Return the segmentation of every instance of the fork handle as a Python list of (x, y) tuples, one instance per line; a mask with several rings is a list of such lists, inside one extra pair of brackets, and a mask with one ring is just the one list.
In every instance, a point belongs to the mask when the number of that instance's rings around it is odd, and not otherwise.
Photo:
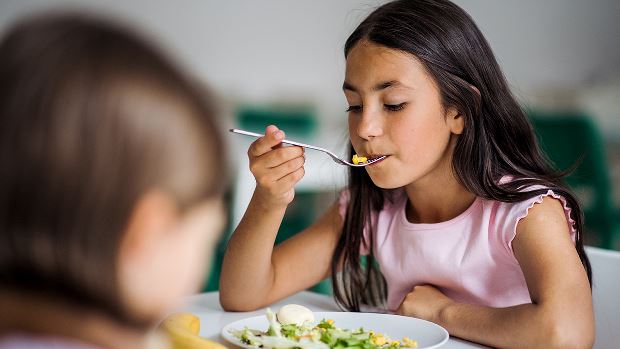
[[(287, 144), (316, 150), (331, 153), (326, 149), (298, 142), (285, 139), (280, 142)], [(230, 132), (253, 137), (258, 138), (265, 136), (266, 135), (258, 133), (232, 128), (234, 129), (229, 129), (229, 133)]]

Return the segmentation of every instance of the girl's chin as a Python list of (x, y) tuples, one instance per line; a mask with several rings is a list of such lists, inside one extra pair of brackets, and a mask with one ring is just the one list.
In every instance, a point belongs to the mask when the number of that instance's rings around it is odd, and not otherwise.
[(376, 186), (382, 189), (394, 189), (402, 187), (406, 185), (406, 184), (401, 183), (394, 180), (393, 176), (387, 175), (382, 175), (374, 174), (376, 175), (370, 174), (369, 174), (372, 181)]

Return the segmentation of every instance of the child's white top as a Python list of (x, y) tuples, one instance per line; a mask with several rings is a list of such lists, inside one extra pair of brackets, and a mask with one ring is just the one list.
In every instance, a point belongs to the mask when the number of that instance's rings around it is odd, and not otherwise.
[[(519, 203), (508, 203), (487, 200), (477, 197), (468, 209), (456, 217), (445, 222), (430, 224), (415, 224), (408, 221), (405, 214), (407, 196), (404, 190), (398, 190), (392, 202), (386, 199), (383, 210), (373, 213), (374, 233), (374, 253), (388, 286), (387, 306), (392, 312), (398, 308), (407, 294), (417, 285), (429, 284), (436, 287), (447, 296), (459, 302), (495, 307), (506, 307), (531, 302), (524, 276), (512, 250), (512, 242), (516, 234), (517, 223), (527, 215), (529, 209), (549, 195), (562, 202), (573, 240), (576, 232), (565, 199), (551, 191)], [(340, 213), (344, 217), (349, 199), (349, 191), (342, 191), (340, 198)], [(368, 249), (364, 246), (369, 240), (365, 230), (361, 251), (362, 255), (368, 254)]]

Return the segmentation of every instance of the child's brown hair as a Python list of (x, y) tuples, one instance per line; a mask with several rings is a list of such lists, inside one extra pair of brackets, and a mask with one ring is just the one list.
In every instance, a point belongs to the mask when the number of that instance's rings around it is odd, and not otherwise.
[(132, 320), (121, 304), (115, 263), (120, 243), (130, 214), (138, 199), (148, 190), (160, 190), (174, 197), (181, 208), (189, 207), (208, 197), (217, 195), (221, 188), (222, 144), (216, 128), (212, 103), (195, 84), (183, 75), (155, 48), (121, 28), (80, 15), (56, 15), (29, 19), (14, 26), (0, 43), (0, 289), (45, 293), (102, 310), (125, 321)]

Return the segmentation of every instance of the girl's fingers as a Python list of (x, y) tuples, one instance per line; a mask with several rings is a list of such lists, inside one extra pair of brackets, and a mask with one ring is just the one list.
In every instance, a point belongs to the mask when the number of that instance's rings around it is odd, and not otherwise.
[(289, 161), (299, 157), (303, 156), (304, 152), (302, 147), (294, 146), (285, 146), (273, 150), (260, 156), (257, 162), (261, 162), (261, 166), (268, 168), (274, 168), (279, 166)]
[(269, 125), (265, 131), (265, 136), (261, 137), (252, 143), (248, 150), (248, 155), (251, 157), (257, 157), (269, 152), (275, 147), (281, 143), (285, 136), (284, 132), (280, 130), (274, 125)]
[(283, 147), (271, 151), (259, 157), (250, 157), (250, 170), (257, 179), (261, 177), (269, 177), (274, 179), (274, 180), (279, 178), (284, 174), (276, 172), (274, 173), (274, 169), (276, 169), (280, 166), (288, 162), (297, 158), (303, 158), (303, 150), (298, 147)]
[(292, 187), (304, 177), (305, 171), (304, 167), (299, 168), (293, 172), (288, 174), (277, 181), (278, 185), (280, 185), (285, 188)]
[(303, 147), (293, 146), (281, 147), (281, 140), (284, 139), (284, 133), (275, 126), (271, 125), (266, 128), (264, 136), (255, 141), (248, 150), (248, 154), (250, 162), (250, 169), (256, 179), (258, 185), (274, 195), (292, 190), (295, 184), (303, 177), (304, 173), (303, 167), (305, 162), (304, 151)]
[(264, 186), (271, 186), (277, 181), (291, 173), (297, 170), (304, 165), (305, 159), (303, 156), (299, 156), (283, 163), (277, 166), (272, 168), (256, 167), (251, 169), (255, 177), (260, 184)]
[(278, 181), (282, 179), (288, 175), (304, 167), (305, 159), (303, 156), (301, 156), (288, 161), (273, 169), (273, 173), (272, 174), (274, 178)]

